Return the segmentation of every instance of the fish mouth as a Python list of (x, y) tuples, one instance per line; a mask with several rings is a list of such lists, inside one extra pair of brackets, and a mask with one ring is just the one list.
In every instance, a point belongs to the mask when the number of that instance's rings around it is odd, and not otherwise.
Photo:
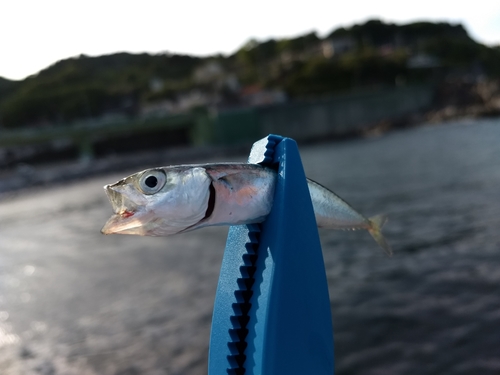
[(109, 234), (127, 234), (144, 235), (144, 229), (143, 228), (145, 216), (138, 213), (138, 206), (121, 192), (127, 188), (119, 183), (116, 184), (103, 186), (115, 214), (110, 217), (101, 230), (101, 233), (108, 235)]
[(113, 210), (115, 214), (121, 214), (127, 212), (132, 213), (136, 211), (137, 205), (131, 200), (126, 197), (123, 193), (123, 187), (117, 184), (109, 185), (104, 186), (105, 192), (111, 204)]
[(106, 235), (113, 234), (125, 234), (144, 235), (143, 222), (137, 218), (131, 217), (126, 217), (122, 214), (115, 214), (110, 217), (101, 230), (101, 234), (102, 233)]

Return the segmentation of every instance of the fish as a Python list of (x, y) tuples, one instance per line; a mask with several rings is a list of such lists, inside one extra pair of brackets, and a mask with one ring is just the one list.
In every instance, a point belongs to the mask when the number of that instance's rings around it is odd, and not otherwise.
[[(147, 236), (166, 236), (183, 233), (209, 226), (253, 224), (263, 222), (271, 211), (278, 175), (276, 171), (259, 164), (241, 163), (210, 163), (161, 167), (147, 169), (124, 178), (112, 184), (105, 185), (104, 189), (113, 209), (114, 213), (100, 231), (104, 234), (125, 234)], [(387, 220), (387, 215), (378, 215), (371, 218), (366, 218), (355, 210), (345, 201), (333, 192), (315, 181), (307, 179), (308, 186), (316, 221), (318, 227), (336, 230), (349, 230), (366, 229), (379, 245), (389, 256), (393, 251), (380, 230)]]

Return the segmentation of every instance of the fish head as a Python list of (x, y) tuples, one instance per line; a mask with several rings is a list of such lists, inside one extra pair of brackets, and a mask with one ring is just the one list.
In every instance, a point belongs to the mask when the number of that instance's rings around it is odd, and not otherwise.
[(100, 232), (106, 234), (124, 234), (158, 236), (165, 236), (178, 233), (200, 222), (206, 216), (210, 194), (210, 185), (212, 180), (203, 167), (169, 167), (149, 169), (129, 176), (113, 184), (104, 186), (105, 191), (112, 206), (114, 214), (106, 223)]

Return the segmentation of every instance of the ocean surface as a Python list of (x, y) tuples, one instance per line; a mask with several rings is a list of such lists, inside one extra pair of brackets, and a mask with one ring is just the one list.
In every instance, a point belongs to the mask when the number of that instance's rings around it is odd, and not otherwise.
[[(336, 375), (500, 374), (500, 119), (469, 120), (397, 131), (377, 137), (314, 145), (300, 146), (304, 167), (309, 177), (329, 187), (367, 216), (385, 212), (391, 218), (384, 231), (394, 250), (394, 257), (386, 257), (366, 232), (320, 232), (328, 279), (334, 329)], [(208, 343), (213, 303), (227, 228), (208, 228), (185, 235), (162, 238), (100, 235), (99, 230), (112, 212), (101, 187), (126, 175), (115, 173), (78, 182), (25, 192), (0, 201), (0, 375), (129, 375), (206, 374)]]

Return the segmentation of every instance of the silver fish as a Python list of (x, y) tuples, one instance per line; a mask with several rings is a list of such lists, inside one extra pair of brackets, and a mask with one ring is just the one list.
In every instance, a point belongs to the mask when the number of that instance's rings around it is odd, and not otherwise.
[[(263, 222), (271, 210), (277, 177), (276, 171), (257, 164), (232, 163), (223, 164), (182, 165), (148, 169), (129, 176), (113, 184), (104, 187), (115, 213), (106, 223), (100, 232), (107, 234), (125, 234), (155, 236), (166, 236), (189, 231), (208, 226), (249, 224)], [(315, 182), (308, 179), (308, 185), (318, 227), (332, 229), (366, 229), (388, 254), (392, 253), (391, 249), (380, 230), (386, 220), (386, 215), (379, 215), (369, 219), (358, 213), (347, 203), (330, 190)]]

